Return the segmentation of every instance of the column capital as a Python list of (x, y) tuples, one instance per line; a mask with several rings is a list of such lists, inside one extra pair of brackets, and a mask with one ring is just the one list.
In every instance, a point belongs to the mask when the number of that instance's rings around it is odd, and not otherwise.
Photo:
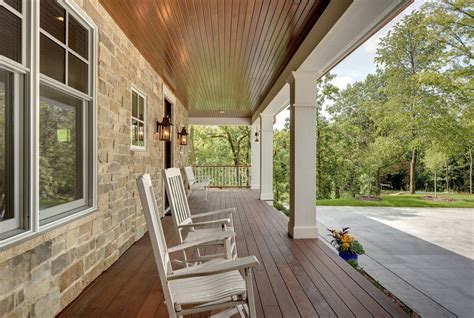
[(316, 81), (317, 77), (317, 74), (313, 72), (299, 71), (293, 71), (291, 74), (290, 81), (299, 80), (309, 80)]
[(273, 128), (274, 116), (269, 114), (264, 114), (262, 113), (258, 116), (260, 116), (260, 131), (263, 132), (272, 132), (273, 134)]

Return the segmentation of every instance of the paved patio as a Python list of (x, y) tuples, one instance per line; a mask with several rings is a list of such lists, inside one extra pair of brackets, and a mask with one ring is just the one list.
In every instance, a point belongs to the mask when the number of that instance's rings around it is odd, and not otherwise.
[(474, 209), (443, 209), (409, 208), (353, 207), (317, 207), (320, 234), (326, 238), (324, 229), (349, 226), (364, 246), (367, 255), (361, 257), (360, 264), (368, 273), (418, 313), (425, 317), (474, 317), (474, 263), (473, 259), (474, 229)]

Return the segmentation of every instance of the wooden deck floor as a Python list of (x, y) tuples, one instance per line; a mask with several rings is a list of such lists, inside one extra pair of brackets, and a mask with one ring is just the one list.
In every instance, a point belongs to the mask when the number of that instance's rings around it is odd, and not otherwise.
[[(400, 308), (345, 262), (341, 260), (331, 248), (318, 240), (291, 240), (287, 234), (287, 217), (258, 199), (256, 193), (250, 190), (228, 190), (226, 191), (210, 191), (208, 202), (204, 201), (200, 193), (196, 192), (190, 198), (191, 210), (195, 213), (229, 207), (236, 207), (238, 212), (234, 220), (237, 234), (238, 252), (240, 256), (254, 255), (260, 260), (260, 266), (254, 271), (257, 311), (258, 317), (397, 317), (406, 316)], [(122, 255), (120, 259), (89, 286), (84, 291), (77, 299), (60, 314), (61, 317), (166, 317), (167, 315), (160, 284), (152, 255), (152, 251), (149, 239), (145, 236)], [(171, 217), (164, 217), (163, 223), (169, 244), (176, 242)]]

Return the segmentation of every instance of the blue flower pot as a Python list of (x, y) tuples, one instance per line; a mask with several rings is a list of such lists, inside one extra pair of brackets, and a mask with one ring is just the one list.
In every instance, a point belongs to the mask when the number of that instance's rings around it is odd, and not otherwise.
[(354, 253), (346, 252), (339, 252), (339, 256), (343, 258), (346, 262), (353, 261), (356, 263), (358, 262), (358, 255)]

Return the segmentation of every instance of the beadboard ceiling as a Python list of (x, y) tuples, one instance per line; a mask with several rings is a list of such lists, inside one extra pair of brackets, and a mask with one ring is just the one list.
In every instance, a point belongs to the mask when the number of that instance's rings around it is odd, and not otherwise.
[(185, 105), (188, 109), (190, 117), (250, 117), (265, 97), (308, 33), (322, 15), (331, 0), (133, 0), (100, 0), (101, 3), (129, 38)]

